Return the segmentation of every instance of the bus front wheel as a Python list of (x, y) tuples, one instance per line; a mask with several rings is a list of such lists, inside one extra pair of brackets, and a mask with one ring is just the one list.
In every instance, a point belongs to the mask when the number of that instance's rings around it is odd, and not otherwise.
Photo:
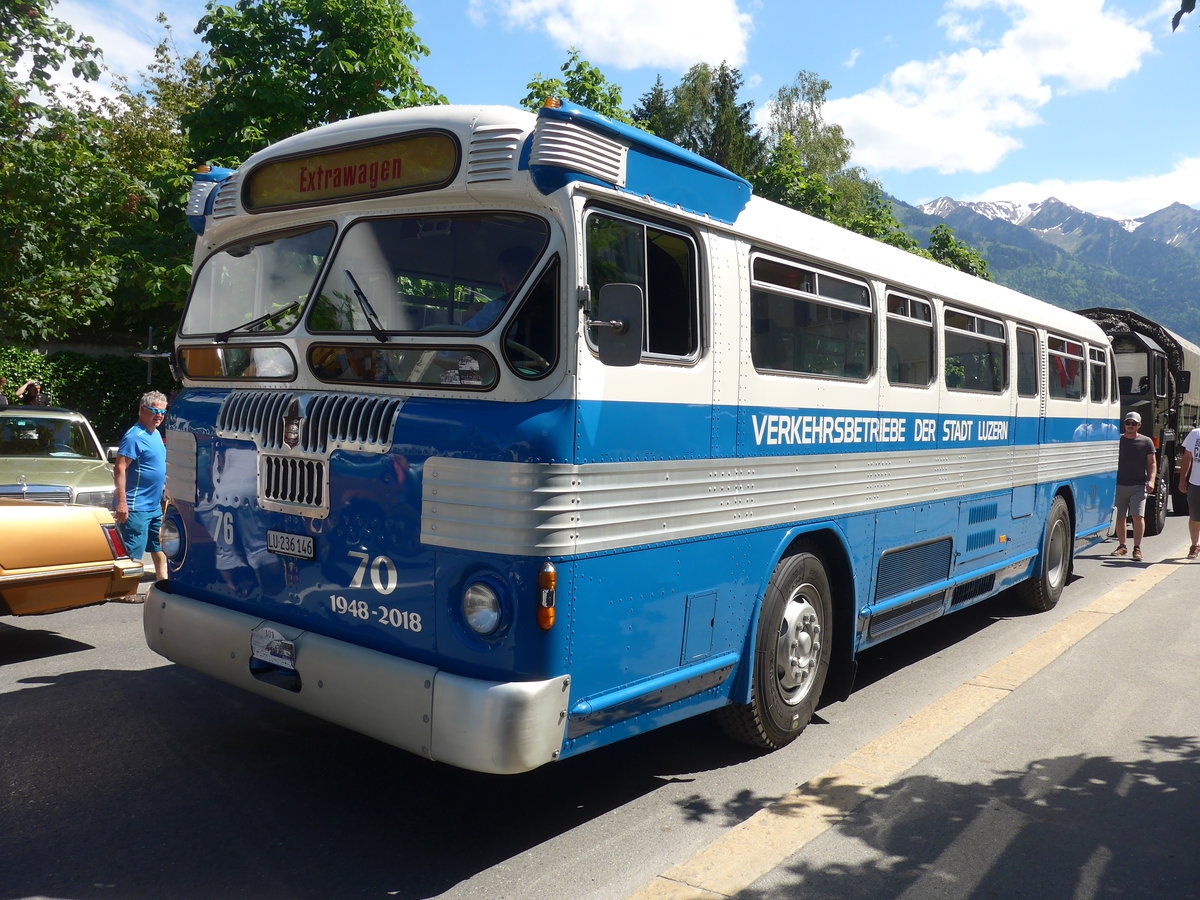
[(1069, 576), (1074, 541), (1071, 532), (1071, 523), (1067, 505), (1061, 496), (1055, 496), (1051, 504), (1042, 544), (1040, 564), (1035, 574), (1017, 586), (1018, 597), (1025, 606), (1037, 611), (1047, 611), (1056, 605)]
[(830, 580), (821, 558), (812, 552), (803, 550), (782, 560), (773, 574), (764, 596), (757, 627), (751, 697), (749, 704), (734, 704), (721, 710), (721, 722), (726, 732), (736, 739), (764, 749), (779, 749), (796, 738), (812, 718), (828, 672), (832, 648), (832, 610)]

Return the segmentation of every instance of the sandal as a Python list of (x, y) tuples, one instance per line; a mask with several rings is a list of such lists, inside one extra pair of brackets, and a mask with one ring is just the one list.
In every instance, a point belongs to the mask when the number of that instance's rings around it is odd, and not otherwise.
[(1142, 561), (1143, 555), (1140, 547), (1135, 547), (1133, 551), (1132, 557), (1133, 561)]
[(1192, 560), (1196, 559), (1200, 554), (1200, 545), (1192, 545), (1189, 550), (1187, 555), (1187, 559)]
[(1111, 555), (1116, 556), (1124, 556), (1127, 552), (1127, 548), (1125, 544), (1120, 544), (1112, 551)]

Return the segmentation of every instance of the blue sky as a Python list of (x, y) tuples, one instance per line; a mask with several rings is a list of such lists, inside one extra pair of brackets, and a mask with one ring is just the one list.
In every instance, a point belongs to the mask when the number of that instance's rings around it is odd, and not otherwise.
[[(854, 160), (898, 198), (914, 204), (945, 196), (1031, 203), (1051, 197), (1117, 219), (1140, 217), (1177, 201), (1200, 208), (1200, 131), (1195, 74), (1200, 68), (1200, 12), (1187, 16), (1175, 34), (1168, 23), (1180, 0), (602, 0), (410, 0), (418, 34), (432, 52), (420, 64), (423, 78), (455, 103), (518, 103), (534, 75), (556, 76), (572, 45), (622, 88), (625, 107), (632, 107), (660, 75), (668, 88), (696, 61), (735, 64), (746, 79), (743, 94), (763, 117), (773, 94), (805, 68), (832, 82), (825, 118), (842, 126), (855, 144)], [(134, 77), (147, 66), (162, 32), (154, 17), (165, 12), (182, 49), (203, 49), (192, 31), (204, 11), (204, 0), (60, 0), (53, 13), (96, 39), (113, 71)]]

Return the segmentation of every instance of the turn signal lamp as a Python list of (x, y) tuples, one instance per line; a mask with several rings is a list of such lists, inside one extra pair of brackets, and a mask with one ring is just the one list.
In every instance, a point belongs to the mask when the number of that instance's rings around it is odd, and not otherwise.
[(539, 593), (539, 602), (537, 612), (537, 620), (539, 627), (543, 630), (548, 630), (555, 624), (556, 616), (556, 605), (557, 571), (552, 563), (546, 561), (541, 568), (538, 579)]
[(543, 102), (543, 107), (557, 109), (562, 107), (562, 102), (560, 99), (553, 97), (546, 97)]

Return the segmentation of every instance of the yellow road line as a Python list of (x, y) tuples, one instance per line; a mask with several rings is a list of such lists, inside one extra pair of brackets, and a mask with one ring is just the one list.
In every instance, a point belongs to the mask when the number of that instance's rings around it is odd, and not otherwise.
[(1063, 619), (1001, 661), (936, 700), (886, 734), (865, 745), (838, 764), (737, 825), (685, 861), (675, 865), (630, 895), (628, 900), (700, 900), (734, 896), (841, 820), (845, 815), (872, 797), (874, 791), (891, 783), (1093, 631), (1126, 608), (1185, 563), (1168, 560), (1150, 566), (1084, 608)]

